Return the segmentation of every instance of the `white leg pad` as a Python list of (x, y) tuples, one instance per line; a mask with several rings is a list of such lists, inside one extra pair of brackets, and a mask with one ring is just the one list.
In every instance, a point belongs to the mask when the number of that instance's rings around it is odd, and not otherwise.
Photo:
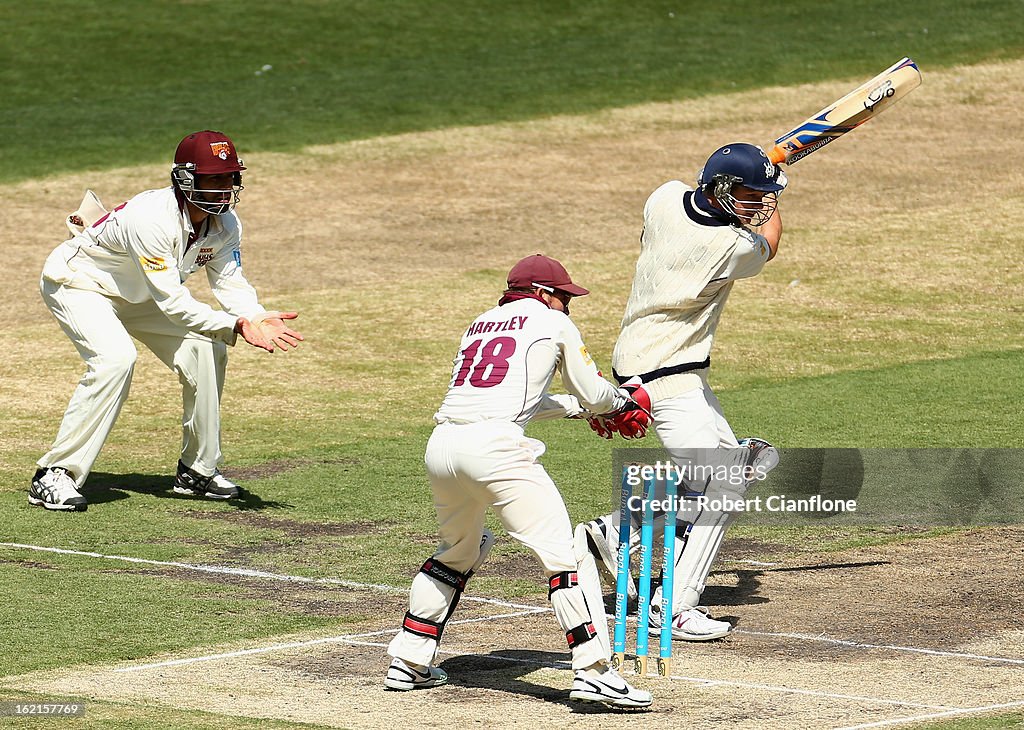
[(732, 517), (730, 513), (716, 512), (704, 512), (698, 518), (689, 531), (682, 551), (677, 553), (673, 587), (673, 613), (675, 614), (698, 606), (710, 571)]
[(587, 548), (587, 536), (581, 524), (575, 530), (574, 541), (574, 550), (577, 561), (578, 586), (582, 591), (593, 623), (597, 633), (595, 640), (600, 642), (605, 659), (610, 659), (611, 653), (611, 646), (608, 628), (608, 621), (604, 606), (604, 598), (598, 569), (593, 556)]
[[(410, 595), (410, 614), (428, 621), (444, 625), (450, 617), (461, 594), (459, 590), (430, 576), (423, 572), (418, 572), (413, 580)], [(416, 664), (432, 665), (436, 659), (440, 639), (415, 633), (403, 628), (391, 641), (386, 652), (390, 655)], [(488, 556), (495, 542), (495, 536), (491, 531), (485, 528), (481, 537), (479, 556), (466, 576), (469, 576), (481, 566)], [(432, 626), (426, 625), (424, 629), (429, 631)]]
[[(578, 627), (593, 626), (594, 636), (588, 640), (578, 640), (572, 648), (572, 669), (584, 669), (600, 662), (607, 662), (609, 654), (607, 643), (603, 644), (597, 635), (597, 627), (583, 591), (578, 584), (568, 588), (562, 588), (551, 592), (550, 601), (557, 620), (563, 631), (567, 634)], [(605, 636), (607, 636), (607, 623), (605, 618)]]

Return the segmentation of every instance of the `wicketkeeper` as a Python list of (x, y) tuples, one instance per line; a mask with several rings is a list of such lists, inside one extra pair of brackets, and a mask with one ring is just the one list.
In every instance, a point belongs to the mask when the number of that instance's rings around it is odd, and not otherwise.
[[(567, 312), (571, 298), (589, 293), (572, 282), (561, 263), (538, 254), (521, 260), (509, 271), (507, 288), (496, 307), (480, 315), (463, 333), (448, 392), (434, 417), (437, 424), (427, 444), (425, 460), (439, 523), (440, 545), (413, 580), (408, 611), (387, 652), (394, 658), (384, 679), (387, 689), (406, 690), (438, 686), (447, 682), (447, 673), (434, 666), (443, 632), (470, 577), (484, 561), (495, 539), (484, 527), (485, 511), (492, 509), (510, 535), (537, 554), (548, 580), (550, 602), (572, 654), (574, 677), (570, 698), (622, 707), (642, 707), (651, 704), (651, 693), (631, 687), (610, 665), (608, 630), (598, 571), (583, 538), (575, 542), (572, 526), (560, 492), (538, 460), (545, 450), (544, 443), (523, 434), (527, 424), (534, 419), (606, 414), (611, 419), (646, 417), (625, 389), (617, 389), (600, 375)], [(546, 392), (557, 371), (570, 395), (551, 395)]]

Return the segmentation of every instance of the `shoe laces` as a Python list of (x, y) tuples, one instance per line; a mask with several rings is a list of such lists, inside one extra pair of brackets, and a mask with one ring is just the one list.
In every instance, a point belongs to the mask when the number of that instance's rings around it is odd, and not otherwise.
[(49, 469), (38, 482), (42, 487), (42, 496), (46, 499), (53, 497), (53, 501), (61, 501), (65, 498), (79, 496), (76, 482), (65, 469)]

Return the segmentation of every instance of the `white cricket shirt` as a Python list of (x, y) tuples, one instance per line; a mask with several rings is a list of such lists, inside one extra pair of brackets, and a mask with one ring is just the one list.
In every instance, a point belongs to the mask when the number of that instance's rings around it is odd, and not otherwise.
[[(465, 331), (455, 360), (449, 389), (434, 418), (437, 423), (472, 423), (494, 420), (512, 422), (524, 427), (531, 419), (579, 414), (579, 405), (593, 413), (604, 414), (621, 408), (626, 402), (614, 386), (600, 375), (582, 340), (580, 333), (568, 316), (533, 298), (523, 298), (494, 308), (480, 315)], [(557, 371), (561, 374), (563, 385), (576, 399), (549, 395), (547, 391)]]
[[(169, 319), (192, 331), (197, 331), (233, 344), (235, 340), (234, 326), (238, 317), (257, 318), (266, 311), (259, 303), (255, 289), (245, 279), (241, 266), (241, 224), (234, 210), (220, 216), (209, 216), (207, 233), (189, 244), (194, 232), (188, 216), (172, 187), (141, 192), (56, 248), (47, 259), (43, 271), (44, 278), (69, 287), (94, 291), (132, 303), (153, 300)], [(225, 311), (216, 310), (194, 298), (183, 282), (199, 269), (205, 269), (213, 294)]]
[[(768, 243), (764, 237), (746, 228), (730, 225), (694, 204), (693, 190), (680, 181), (670, 181), (655, 190), (645, 204), (643, 234), (632, 287), (613, 354), (613, 369), (621, 377), (640, 375), (665, 367), (702, 362), (709, 357), (716, 328), (735, 279), (754, 276), (762, 269), (770, 254)], [(645, 388), (654, 399), (668, 397), (699, 385), (699, 376), (688, 373), (658, 379)]]

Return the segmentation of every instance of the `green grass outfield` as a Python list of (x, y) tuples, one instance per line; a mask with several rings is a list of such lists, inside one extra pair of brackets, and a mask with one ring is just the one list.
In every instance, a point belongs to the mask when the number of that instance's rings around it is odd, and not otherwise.
[(245, 141), (245, 149), (294, 151), (305, 145), (456, 125), (481, 124), (833, 78), (870, 77), (905, 54), (914, 57), (924, 68), (1019, 57), (1023, 52), (1024, 5), (999, 0), (823, 3), (814, 0), (683, 3), (660, 0), (590, 0), (505, 2), (462, 0), (428, 4), (417, 0), (352, 1), (296, 0), (284, 4), (262, 0), (223, 0), (215, 4), (138, 0), (41, 0), (0, 3), (0, 23), (5, 33), (4, 61), (0, 68), (5, 103), (0, 108), (0, 182), (50, 175), (67, 170), (94, 169), (161, 161), (186, 127), (222, 129)]
[[(6, 60), (0, 67), (5, 98), (0, 113), (0, 185), (63, 173), (164, 161), (185, 128), (223, 128), (253, 151), (293, 151), (307, 145), (464, 124), (484, 124), (841, 77), (867, 77), (906, 53), (928, 68), (1024, 56), (1024, 5), (1018, 2), (818, 3), (811, 2), (707, 4), (692, 10), (670, 2), (469, 3), (341, 2), (106, 2), (0, 2)], [(88, 486), (92, 507), (85, 515), (52, 515), (25, 504), (26, 472), (9, 465), (32, 463), (52, 435), (56, 419), (0, 407), (7, 429), (35, 443), (6, 454), (0, 474), (0, 540), (165, 561), (226, 564), (314, 577), (327, 575), (404, 586), (433, 543), (434, 520), (421, 455), (465, 311), (452, 316), (451, 338), (409, 342), (411, 360), (395, 362), (381, 353), (347, 368), (371, 380), (364, 395), (332, 389), (331, 364), (302, 362), (288, 401), (310, 404), (294, 419), (269, 384), (255, 394), (230, 377), (224, 420), (234, 468), (276, 467), (245, 479), (250, 493), (242, 507), (172, 498), (165, 487), (177, 444), (175, 385), (159, 392), (169, 408), (157, 411), (131, 400)], [(0, 548), (0, 676), (80, 664), (127, 661), (160, 653), (316, 630), (336, 631), (371, 614), (345, 605), (327, 590), (296, 591), (294, 601), (226, 582), (195, 582), (162, 571), (87, 558)], [(811, 377), (751, 373), (742, 363), (715, 365), (720, 399), (735, 430), (791, 446), (1001, 447), (1015, 445), (1024, 429), (1024, 394), (1022, 342), (998, 313), (986, 313), (977, 328), (1001, 333), (983, 350), (936, 360), (926, 344), (904, 345), (896, 362), (885, 338), (899, 339), (899, 322), (833, 374)], [(608, 509), (609, 448), (582, 423), (541, 423), (531, 431), (550, 446), (544, 463), (564, 492), (574, 520)], [(81, 727), (305, 727), (93, 701)], [(821, 529), (774, 531), (775, 542), (837, 549), (909, 538), (884, 532)], [(482, 576), (474, 589), (486, 595), (542, 596), (539, 582)], [(63, 347), (46, 365), (77, 372), (77, 359), (57, 333), (15, 328), (13, 335)], [(985, 730), (1024, 722), (1018, 713), (999, 718), (947, 720), (928, 726), (945, 730)], [(367, 307), (371, 321), (327, 331), (337, 338), (387, 324), (388, 310)], [(791, 335), (772, 342), (774, 352), (816, 344), (797, 322)], [(59, 612), (75, 623), (75, 632), (53, 632), (48, 620)], [(480, 288), (480, 274), (465, 274), (451, 284)], [(519, 554), (506, 540), (496, 550), (497, 558)], [(246, 409), (251, 394), (273, 407)], [(0, 689), (0, 700), (25, 697)], [(138, 433), (152, 441), (140, 452)], [(344, 340), (332, 354), (345, 357)]]

